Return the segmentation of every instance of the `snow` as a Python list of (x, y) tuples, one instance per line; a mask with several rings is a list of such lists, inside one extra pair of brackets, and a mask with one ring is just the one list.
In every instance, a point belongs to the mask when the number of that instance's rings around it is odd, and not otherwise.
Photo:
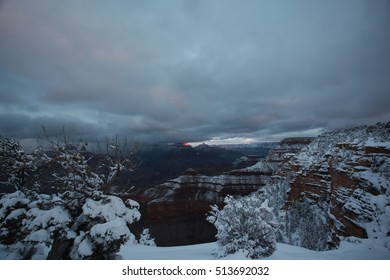
[(48, 228), (49, 226), (61, 224), (66, 224), (71, 221), (70, 220), (68, 213), (60, 207), (58, 206), (48, 210), (42, 210), (35, 208), (32, 209), (27, 212), (27, 217), (31, 217), (32, 221), (28, 224), (28, 228), (32, 229), (35, 228)]
[[(368, 239), (348, 238), (345, 240), (341, 241), (339, 249), (328, 251), (314, 251), (300, 247), (279, 243), (276, 244), (276, 249), (272, 255), (263, 259), (268, 260), (390, 260), (390, 238), (380, 239)], [(213, 260), (220, 259), (211, 254), (218, 246), (215, 242), (193, 245), (169, 247), (155, 247), (143, 245), (134, 245), (134, 240), (130, 239), (127, 243), (122, 246), (118, 254), (117, 259), (130, 260)], [(81, 256), (88, 256), (92, 254), (90, 241), (82, 236), (79, 236), (78, 254)], [(6, 246), (0, 244), (0, 260), (9, 259), (14, 259), (12, 253), (8, 252)], [(226, 256), (221, 260), (246, 260), (245, 255), (240, 251), (235, 254)], [(48, 246), (33, 258), (38, 259), (44, 259), (49, 251)], [(37, 232), (37, 235), (42, 234)]]
[(139, 206), (137, 202), (131, 201), (126, 201), (135, 209), (130, 209), (126, 207), (121, 198), (113, 196), (108, 196), (107, 198), (99, 201), (96, 201), (89, 198), (86, 201), (85, 205), (83, 206), (83, 210), (84, 214), (93, 218), (100, 217), (104, 217), (105, 221), (109, 221), (114, 219), (118, 217), (123, 218), (128, 224), (140, 219), (140, 214), (137, 209)]
[(346, 241), (341, 241), (339, 249), (335, 250), (325, 251), (318, 252), (303, 248), (285, 244), (277, 244), (277, 249), (274, 254), (267, 258), (271, 260), (286, 260), (290, 259), (297, 260), (364, 260), (386, 259), (390, 260), (390, 251), (385, 248), (372, 244), (377, 244), (374, 242), (365, 242), (358, 244), (351, 243)]
[(30, 201), (26, 197), (24, 193), (20, 191), (16, 191), (16, 192), (9, 194), (4, 195), (0, 200), (0, 210), (1, 208), (0, 215), (0, 219), (6, 218), (5, 217), (7, 209), (11, 209), (15, 208), (18, 204), (22, 204), (27, 205)]
[[(339, 249), (328, 251), (314, 251), (300, 247), (278, 243), (275, 251), (271, 256), (263, 259), (272, 260), (390, 260), (390, 250), (385, 248), (382, 240), (369, 239), (367, 240), (357, 239), (353, 242), (345, 241), (341, 241)], [(217, 243), (205, 243), (205, 244), (171, 247), (155, 247), (140, 245), (130, 246), (126, 244), (122, 246), (119, 254), (123, 260), (208, 260), (219, 259), (211, 254), (217, 247)], [(224, 257), (223, 260), (246, 259), (242, 251), (238, 253)]]
[(22, 208), (14, 210), (4, 219), (8, 220), (17, 219), (18, 217), (23, 215), (26, 214), (26, 210)]
[(139, 239), (138, 244), (142, 245), (153, 246), (155, 247), (156, 245), (154, 240), (155, 239), (150, 236), (149, 228), (144, 228), (142, 232)]
[(77, 249), (78, 254), (81, 256), (89, 256), (93, 254), (92, 247), (92, 245), (88, 238), (84, 238), (79, 245)]
[(93, 253), (93, 249), (92, 251), (93, 246), (92, 242), (89, 239), (85, 232), (81, 231), (79, 235), (75, 238), (74, 243), (78, 246), (73, 246), (70, 255), (73, 259), (81, 259), (84, 257), (91, 256)]
[(125, 203), (127, 205), (131, 207), (129, 208), (135, 208), (139, 209), (140, 207), (139, 203), (131, 199), (127, 199)]
[(46, 229), (40, 229), (40, 230), (33, 232), (29, 235), (26, 238), (27, 241), (43, 242), (47, 242), (50, 238), (50, 236)]
[(46, 259), (48, 254), (50, 250), (50, 248), (49, 247), (44, 245), (45, 244), (38, 244), (40, 245), (36, 246), (36, 251), (34, 255), (33, 255), (31, 259), (34, 260), (44, 260)]
[(390, 189), (390, 185), (388, 180), (382, 175), (384, 174), (372, 172), (371, 170), (367, 170), (367, 171), (360, 172), (355, 175), (355, 176), (359, 176), (360, 178), (365, 180), (371, 183), (373, 187), (374, 187), (379, 191), (382, 189), (387, 190), (385, 189)]
[(265, 172), (275, 172), (280, 167), (279, 164), (267, 162), (262, 160), (260, 161), (254, 165), (240, 170), (242, 172), (254, 172), (258, 171)]
[(116, 218), (112, 220), (103, 224), (97, 224), (92, 227), (90, 232), (91, 236), (95, 238), (96, 242), (101, 243), (108, 241), (120, 239), (122, 237), (126, 237), (128, 238), (131, 234), (124, 220), (120, 218)]
[(372, 139), (370, 139), (361, 144), (364, 146), (371, 147), (376, 147), (387, 148), (385, 149), (390, 150), (390, 141), (386, 141), (382, 142), (376, 141)]
[(217, 259), (211, 254), (213, 250), (217, 249), (217, 243), (206, 243), (204, 244), (190, 245), (186, 246), (164, 247), (155, 247), (143, 245), (128, 246), (127, 244), (123, 245), (120, 250), (119, 254), (123, 259), (128, 260), (171, 260), (175, 259), (186, 260), (196, 260), (213, 259)]

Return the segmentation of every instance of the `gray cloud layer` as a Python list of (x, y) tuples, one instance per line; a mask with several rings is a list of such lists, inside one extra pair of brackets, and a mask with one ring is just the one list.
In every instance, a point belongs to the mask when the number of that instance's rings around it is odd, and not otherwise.
[(12, 0), (0, 2), (0, 134), (12, 134), (19, 137), (35, 137), (42, 124), (54, 129), (64, 125), (82, 128), (89, 136), (124, 133), (148, 140), (189, 141), (201, 141), (214, 138), (254, 138), (275, 137), (308, 131), (390, 120), (390, 56), (390, 2), (362, 0), (327, 1), (87, 1)]

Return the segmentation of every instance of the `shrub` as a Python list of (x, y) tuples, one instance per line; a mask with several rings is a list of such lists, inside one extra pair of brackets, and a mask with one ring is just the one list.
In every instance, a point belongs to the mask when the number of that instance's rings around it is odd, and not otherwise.
[(226, 206), (220, 211), (217, 206), (212, 206), (211, 215), (207, 218), (209, 222), (213, 223), (217, 230), (216, 238), (217, 238), (218, 249), (214, 253), (216, 256), (221, 257), (238, 252), (243, 252), (248, 257), (254, 259), (270, 256), (274, 251), (276, 247), (276, 236), (275, 232), (278, 226), (275, 215), (274, 214), (272, 208), (268, 207), (268, 200), (263, 201), (257, 196), (253, 195), (236, 199), (228, 195), (225, 199)]

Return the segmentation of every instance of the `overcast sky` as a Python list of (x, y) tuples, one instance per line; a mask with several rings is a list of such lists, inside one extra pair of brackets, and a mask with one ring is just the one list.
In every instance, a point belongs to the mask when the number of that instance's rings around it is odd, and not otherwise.
[(144, 141), (180, 141), (191, 142), (222, 139), (240, 141), (277, 139), (286, 136), (314, 134), (322, 130), (390, 120), (390, 0), (262, 1), (216, 1), (196, 0), (166, 1), (124, 0), (120, 1), (0, 0), (0, 134), (24, 138), (37, 137), (43, 124), (51, 134), (63, 126), (82, 129), (84, 134), (92, 138), (115, 134), (127, 134)]

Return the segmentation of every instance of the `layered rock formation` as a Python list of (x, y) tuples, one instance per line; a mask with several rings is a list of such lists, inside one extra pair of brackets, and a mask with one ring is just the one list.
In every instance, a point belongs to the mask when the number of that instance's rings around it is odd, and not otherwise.
[(324, 220), (328, 221), (328, 225), (331, 234), (330, 247), (336, 247), (340, 238), (352, 236), (360, 238), (385, 238), (390, 236), (390, 123), (329, 132), (323, 134), (290, 160), (289, 165), (294, 175), (290, 183), (290, 189), (285, 208), (289, 208), (290, 203), (305, 201), (318, 208), (318, 213), (322, 213)]
[(184, 175), (160, 185), (130, 196), (141, 203), (142, 220), (138, 227), (148, 227), (155, 238), (158, 245), (165, 246), (181, 245), (213, 241), (215, 234), (215, 228), (204, 219), (210, 209), (210, 205), (222, 205), (224, 198), (228, 195), (247, 195), (260, 189), (271, 181), (272, 177), (291, 156), (295, 154), (313, 139), (309, 138), (295, 138), (283, 140), (276, 148), (272, 150), (267, 158), (248, 168), (234, 170), (218, 176), (204, 176), (189, 168)]

